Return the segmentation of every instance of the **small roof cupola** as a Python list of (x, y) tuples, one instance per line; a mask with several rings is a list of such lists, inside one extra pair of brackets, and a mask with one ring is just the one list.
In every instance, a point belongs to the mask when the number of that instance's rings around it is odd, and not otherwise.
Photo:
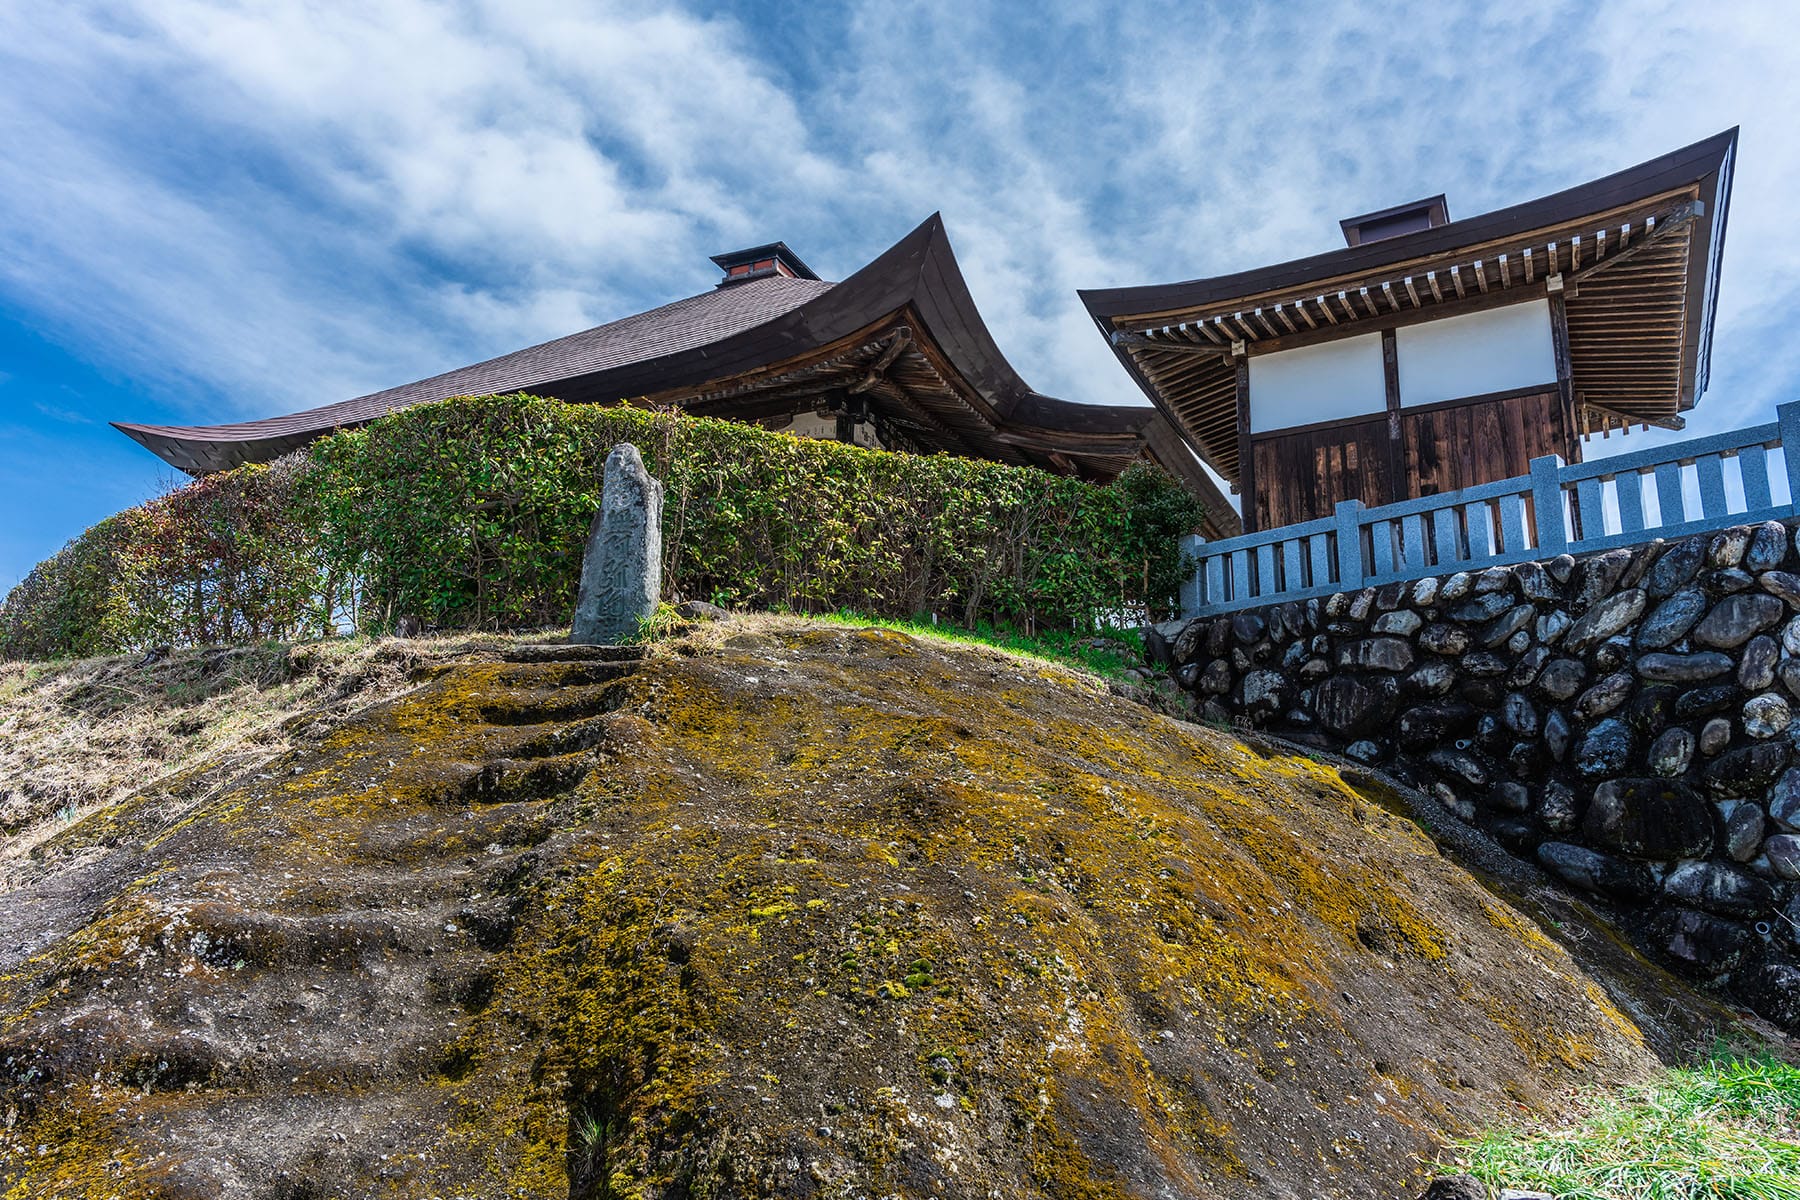
[(782, 241), (775, 242), (712, 256), (711, 260), (726, 273), (717, 286), (722, 287), (754, 279), (777, 275), (808, 280), (818, 280), (818, 276)]
[(1438, 195), (1342, 220), (1340, 224), (1348, 246), (1352, 247), (1436, 228), (1449, 222), (1446, 197), (1443, 193)]

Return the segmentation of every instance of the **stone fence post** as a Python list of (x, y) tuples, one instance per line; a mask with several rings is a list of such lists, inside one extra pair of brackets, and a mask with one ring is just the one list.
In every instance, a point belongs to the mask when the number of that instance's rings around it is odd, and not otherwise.
[(1197, 535), (1191, 534), (1183, 537), (1179, 543), (1185, 566), (1180, 588), (1180, 614), (1184, 619), (1195, 614), (1206, 600), (1202, 587), (1201, 564), (1196, 560), (1207, 540)]
[(1338, 571), (1337, 588), (1344, 591), (1353, 591), (1361, 588), (1366, 577), (1361, 540), (1360, 520), (1363, 506), (1359, 500), (1353, 498), (1337, 502), (1334, 511), (1336, 526), (1336, 551)]
[(1782, 442), (1783, 460), (1790, 489), (1790, 505), (1795, 512), (1800, 513), (1800, 401), (1791, 401), (1777, 406), (1778, 425)]
[(1563, 464), (1559, 455), (1547, 455), (1530, 459), (1529, 469), (1531, 486), (1534, 546), (1540, 559), (1549, 559), (1565, 552), (1568, 545), (1562, 487), (1559, 473)]
[(647, 473), (637, 447), (626, 442), (613, 447), (605, 463), (601, 505), (592, 522), (583, 562), (570, 642), (578, 644), (614, 644), (636, 636), (641, 621), (653, 615), (660, 599), (663, 487)]

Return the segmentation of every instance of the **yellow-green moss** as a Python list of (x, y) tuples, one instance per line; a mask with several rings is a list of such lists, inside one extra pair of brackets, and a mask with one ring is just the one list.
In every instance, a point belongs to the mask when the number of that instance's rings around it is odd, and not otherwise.
[[(617, 1196), (759, 1194), (779, 1189), (787, 1160), (802, 1162), (826, 1195), (935, 1193), (1024, 1187), (1026, 1195), (1107, 1199), (1150, 1177), (1186, 1194), (1245, 1187), (1249, 1164), (1294, 1160), (1359, 1170), (1372, 1148), (1334, 1144), (1330, 1119), (1283, 1125), (1284, 1114), (1356, 1105), (1355, 1120), (1413, 1147), (1485, 1103), (1438, 1079), (1435, 1067), (1471, 1047), (1498, 1079), (1634, 1063), (1633, 1030), (1556, 947), (1439, 857), (1414, 826), (1359, 797), (1332, 769), (1299, 757), (1268, 755), (1103, 697), (1081, 677), (980, 652), (934, 649), (892, 632), (828, 629), (764, 635), (655, 659), (611, 690), (590, 776), (562, 794), (509, 806), (535, 866), (509, 878), (517, 924), (489, 961), (491, 996), (433, 1048), (440, 1075), (431, 1093), (451, 1114), (441, 1150), (425, 1174), (436, 1191), (567, 1197), (572, 1117), (605, 1109), (605, 1168)], [(205, 831), (274, 878), (281, 914), (330, 913), (335, 894), (311, 881), (366, 870), (430, 872), (482, 859), (490, 828), (462, 781), (543, 729), (486, 724), (496, 705), (583, 705), (600, 692), (575, 668), (473, 662), (447, 669), (383, 711), (273, 765), (272, 776), (197, 811), (163, 843), (171, 854)], [(126, 891), (90, 930), (50, 952), (59, 965), (121, 960), (135, 931), (155, 920), (150, 897)], [(1494, 985), (1524, 968), (1559, 982), (1557, 1003), (1519, 1011)], [(1395, 1023), (1394, 1003), (1416, 1003), (1463, 1024)], [(1396, 1080), (1386, 1109), (1360, 1098)], [(203, 1091), (168, 1104), (217, 1103)]]

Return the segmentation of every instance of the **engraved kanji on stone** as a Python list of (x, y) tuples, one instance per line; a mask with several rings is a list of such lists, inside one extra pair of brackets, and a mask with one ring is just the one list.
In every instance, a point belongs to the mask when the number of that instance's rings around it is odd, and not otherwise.
[(570, 642), (582, 644), (612, 644), (634, 637), (642, 620), (654, 614), (660, 596), (662, 485), (648, 474), (636, 447), (627, 443), (613, 447), (605, 463), (601, 505), (591, 526), (584, 559)]

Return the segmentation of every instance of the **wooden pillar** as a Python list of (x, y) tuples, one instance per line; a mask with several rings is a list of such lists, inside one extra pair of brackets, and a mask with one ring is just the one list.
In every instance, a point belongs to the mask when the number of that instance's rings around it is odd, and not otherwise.
[(1366, 504), (1377, 506), (1412, 497), (1415, 483), (1404, 474), (1406, 461), (1398, 373), (1396, 333), (1393, 328), (1381, 330), (1388, 431), (1388, 464), (1391, 495), (1357, 497)]
[(1238, 353), (1234, 359), (1236, 387), (1236, 418), (1243, 533), (1257, 532), (1260, 527), (1257, 511), (1258, 497), (1250, 432), (1248, 359), (1246, 354)]
[(1562, 278), (1559, 274), (1553, 278), (1556, 290), (1551, 291), (1548, 297), (1559, 400), (1565, 435), (1565, 461), (1572, 464), (1582, 462), (1581, 447), (1573, 383), (1565, 299), (1560, 286)]

